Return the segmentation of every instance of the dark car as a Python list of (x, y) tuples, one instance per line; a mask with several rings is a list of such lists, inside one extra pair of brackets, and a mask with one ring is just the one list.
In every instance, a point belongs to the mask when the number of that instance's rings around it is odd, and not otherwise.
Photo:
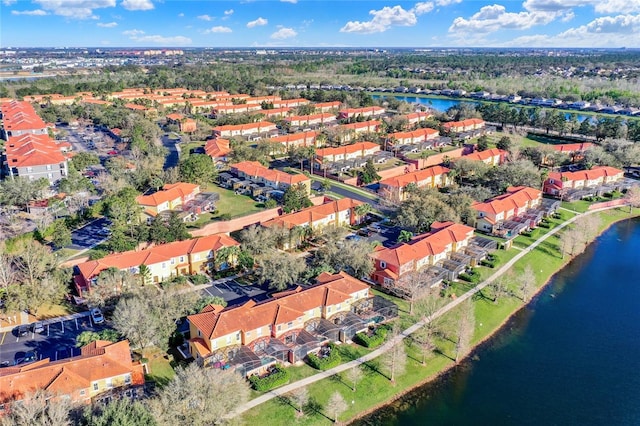
[(28, 335), (29, 331), (29, 329), (28, 325), (20, 325), (14, 329), (17, 337), (22, 337)]
[(28, 352), (20, 353), (20, 352), (16, 354), (14, 365), (25, 364), (37, 361), (38, 357), (37, 358), (37, 353), (34, 351), (26, 351)]

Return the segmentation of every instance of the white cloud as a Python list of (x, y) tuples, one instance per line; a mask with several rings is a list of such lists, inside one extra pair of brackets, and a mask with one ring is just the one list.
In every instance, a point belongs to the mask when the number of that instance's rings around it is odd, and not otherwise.
[(116, 6), (116, 0), (41, 0), (34, 0), (34, 3), (38, 4), (46, 11), (51, 11), (53, 14), (73, 19), (98, 19), (93, 13), (93, 9), (107, 8)]
[(562, 18), (562, 22), (568, 22), (574, 19), (575, 17), (575, 13), (572, 11), (567, 11)]
[(132, 37), (132, 38), (146, 33), (142, 30), (132, 29), (134, 30), (126, 30), (122, 32), (122, 34), (128, 36)]
[(394, 26), (414, 26), (417, 22), (416, 14), (412, 11), (408, 11), (397, 5), (393, 7), (385, 7), (379, 10), (372, 10), (368, 13), (374, 17), (371, 20), (362, 22), (358, 21), (350, 21), (341, 28), (339, 32), (353, 32), (366, 34), (383, 32)]
[(16, 15), (37, 16), (44, 16), (49, 14), (45, 11), (40, 9), (35, 9), (37, 10), (31, 10), (19, 11), (13, 10), (11, 11), (12, 15)]
[(617, 15), (597, 18), (585, 25), (567, 30), (556, 35), (537, 35), (520, 37), (509, 42), (509, 46), (555, 47), (613, 47), (636, 46), (640, 45), (640, 15)]
[(117, 22), (111, 22), (107, 23), (97, 23), (98, 28), (99, 27), (106, 28), (112, 28), (118, 26)]
[(295, 4), (299, 1), (297, 0), (279, 0), (282, 2), (290, 3)]
[(268, 20), (261, 17), (260, 17), (253, 21), (251, 21), (246, 24), (247, 28), (253, 28), (259, 26), (263, 26), (268, 24)]
[(280, 40), (290, 38), (297, 36), (297, 32), (294, 29), (285, 27), (281, 27), (280, 29), (272, 34), (271, 34), (270, 38)]
[(185, 14), (184, 13), (180, 13), (179, 12), (178, 17), (182, 17), (181, 18), (185, 16)]
[(527, 0), (522, 4), (526, 10), (533, 11), (558, 11), (569, 10), (578, 7), (593, 6), (596, 13), (603, 14), (626, 13), (631, 13), (640, 11), (640, 0)]
[(224, 15), (229, 16), (233, 14), (234, 12), (234, 10), (233, 9), (229, 9), (224, 11)]
[(489, 33), (504, 29), (521, 30), (527, 29), (534, 26), (547, 24), (559, 17), (563, 16), (563, 12), (541, 11), (531, 11), (514, 13), (506, 11), (505, 7), (501, 5), (495, 4), (482, 7), (479, 11), (467, 19), (460, 17), (455, 19), (449, 29), (449, 32), (476, 33)]
[(154, 9), (154, 5), (151, 0), (122, 0), (121, 6), (126, 9), (132, 11), (139, 11), (150, 10)]
[(211, 21), (212, 19), (212, 17), (208, 15), (204, 14), (206, 15), (201, 15), (197, 16), (197, 19), (207, 21)]
[(231, 33), (232, 31), (232, 29), (228, 27), (222, 26), (215, 26), (205, 31), (206, 34), (211, 33)]
[(441, 6), (448, 6), (454, 4), (458, 4), (462, 2), (462, 0), (436, 0), (436, 5)]
[(16, 3), (18, 1), (16, 0), (3, 0), (2, 3), (6, 6), (11, 6), (11, 5)]
[(640, 0), (603, 0), (595, 3), (595, 11), (602, 14), (625, 13), (629, 13), (640, 12)]
[(416, 3), (412, 10), (415, 15), (418, 16), (431, 12), (434, 8), (434, 3), (432, 2), (418, 2), (420, 3)]

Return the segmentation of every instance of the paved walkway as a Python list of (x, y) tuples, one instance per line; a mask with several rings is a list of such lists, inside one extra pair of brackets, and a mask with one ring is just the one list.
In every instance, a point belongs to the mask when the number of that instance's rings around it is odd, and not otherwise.
[(429, 322), (445, 314), (472, 297), (509, 270), (514, 264), (550, 237), (582, 217), (616, 207), (608, 207), (576, 215), (554, 228), (530, 245), (528, 249), (520, 252), (483, 282), (441, 308), (428, 318), (418, 322), (403, 331), (397, 336), (387, 342), (379, 348), (357, 359), (273, 390), (245, 403), (239, 407), (230, 417), (234, 417), (269, 400), (286, 394), (297, 389), (330, 377), (336, 374), (350, 369), (376, 358), (388, 351), (397, 343), (414, 333)]
[[(65, 316), (57, 317), (41, 321), (43, 325), (46, 325), (54, 323), (58, 323), (62, 321), (67, 321), (82, 318), (89, 316), (90, 312), (88, 310), (83, 312), (77, 313)], [(9, 332), (19, 325), (15, 322), (7, 326), (0, 327), (0, 332)], [(28, 315), (24, 312), (20, 312), (21, 320), (21, 324), (30, 324), (29, 322)], [(7, 324), (7, 320), (3, 318), (0, 324)]]

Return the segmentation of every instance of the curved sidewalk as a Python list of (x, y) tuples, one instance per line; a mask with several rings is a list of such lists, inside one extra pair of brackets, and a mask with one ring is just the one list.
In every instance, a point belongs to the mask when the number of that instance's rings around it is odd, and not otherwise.
[(533, 249), (565, 227), (571, 224), (580, 218), (599, 212), (621, 206), (613, 206), (590, 211), (574, 216), (551, 230), (515, 256), (484, 281), (475, 287), (441, 308), (428, 318), (409, 327), (377, 349), (357, 359), (305, 378), (268, 392), (238, 407), (230, 417), (234, 417), (276, 397), (282, 396), (290, 392), (352, 368), (376, 358), (389, 350), (396, 344), (418, 330), (432, 320), (440, 317), (472, 297), (510, 269), (515, 263), (526, 255)]

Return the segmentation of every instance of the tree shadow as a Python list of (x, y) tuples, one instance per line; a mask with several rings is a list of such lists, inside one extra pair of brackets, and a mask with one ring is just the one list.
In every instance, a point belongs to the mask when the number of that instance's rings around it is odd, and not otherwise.
[(327, 416), (323, 411), (323, 407), (321, 403), (319, 403), (315, 397), (310, 397), (308, 402), (304, 405), (303, 409), (303, 413), (307, 415), (315, 415), (323, 417), (333, 423), (334, 419)]
[[(344, 380), (342, 376), (339, 374), (335, 374), (329, 377), (329, 379), (330, 381), (341, 384), (345, 386), (350, 390), (353, 390), (352, 386)], [(353, 367), (356, 368), (358, 367)]]
[(437, 348), (436, 347), (433, 351), (434, 354), (442, 356), (450, 360), (455, 362), (455, 358), (448, 355), (444, 353), (441, 349)]

